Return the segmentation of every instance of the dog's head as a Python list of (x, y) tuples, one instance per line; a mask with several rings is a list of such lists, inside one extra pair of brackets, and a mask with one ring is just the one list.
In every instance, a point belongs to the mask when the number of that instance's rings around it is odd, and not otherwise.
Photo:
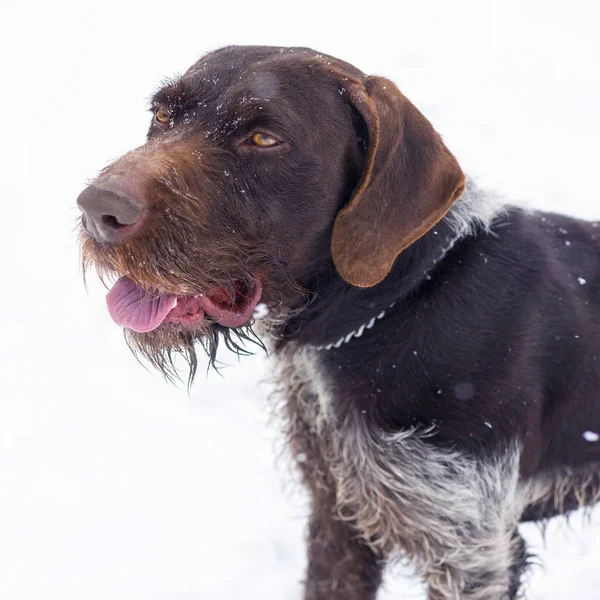
[(228, 47), (205, 56), (181, 77), (163, 86), (152, 99), (152, 117), (147, 142), (105, 168), (77, 200), (82, 212), (81, 233), (84, 267), (94, 265), (101, 275), (119, 278), (106, 299), (113, 319), (125, 328), (131, 346), (145, 354), (157, 366), (168, 372), (172, 351), (184, 352), (195, 368), (194, 342), (201, 341), (213, 358), (219, 334), (235, 346), (233, 334), (246, 338), (255, 314), (269, 311), (274, 323), (301, 307), (316, 289), (320, 276), (335, 266), (337, 275), (353, 286), (372, 287), (386, 277), (397, 255), (441, 219), (464, 190), (464, 174), (426, 118), (387, 79), (366, 76), (347, 63), (303, 48)]

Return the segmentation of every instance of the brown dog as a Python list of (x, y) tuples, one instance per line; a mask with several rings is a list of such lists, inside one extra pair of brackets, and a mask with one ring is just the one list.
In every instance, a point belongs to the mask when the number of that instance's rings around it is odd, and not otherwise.
[(263, 336), (277, 358), (289, 445), (312, 497), (306, 600), (374, 600), (385, 562), (399, 550), (425, 578), (430, 600), (503, 600), (517, 595), (527, 556), (517, 526), (520, 520), (545, 519), (600, 499), (600, 402), (600, 228), (596, 223), (503, 207), (499, 200), (476, 189), (423, 115), (387, 79), (366, 76), (345, 62), (301, 48), (231, 47), (211, 53), (155, 95), (148, 142), (110, 165), (80, 196), (84, 264), (94, 264), (101, 274), (120, 277), (107, 298), (112, 317), (125, 328), (130, 345), (171, 377), (173, 352), (188, 356), (192, 379), (196, 368), (195, 343), (203, 344), (213, 361), (219, 339), (242, 352), (240, 341), (251, 339), (254, 320), (260, 316)]

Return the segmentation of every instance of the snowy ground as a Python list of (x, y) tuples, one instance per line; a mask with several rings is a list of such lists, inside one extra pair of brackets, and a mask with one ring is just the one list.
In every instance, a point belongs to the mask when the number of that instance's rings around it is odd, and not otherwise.
[[(92, 280), (89, 297), (82, 288), (72, 227), (77, 214), (74, 200), (87, 179), (111, 159), (142, 142), (147, 122), (145, 100), (160, 78), (184, 69), (205, 51), (227, 43), (305, 44), (349, 60), (368, 72), (389, 75), (433, 121), (466, 169), (484, 183), (519, 201), (588, 217), (599, 218), (598, 159), (600, 88), (597, 4), (592, 2), (421, 2), (267, 3), (143, 2), (21, 2), (5, 0), (0, 24), (2, 127), (0, 194), (3, 208), (0, 250), (3, 271), (0, 318), (0, 597), (4, 600), (230, 600), (299, 599), (303, 560), (304, 499), (294, 489), (284, 465), (274, 463), (277, 427), (267, 421), (266, 392), (257, 381), (268, 372), (268, 361), (259, 356), (198, 382), (189, 396), (141, 368), (129, 353), (105, 311), (102, 286)], [(528, 587), (530, 600), (600, 599), (600, 511), (589, 525), (551, 525), (546, 550), (535, 529), (525, 532), (547, 567), (535, 570)], [(416, 583), (398, 574), (390, 578), (380, 598), (423, 598)]]

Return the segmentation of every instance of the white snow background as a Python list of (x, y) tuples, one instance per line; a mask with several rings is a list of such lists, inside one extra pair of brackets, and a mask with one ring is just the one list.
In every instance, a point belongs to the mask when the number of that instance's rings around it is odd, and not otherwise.
[[(283, 461), (275, 462), (277, 424), (268, 422), (267, 386), (258, 383), (269, 371), (268, 360), (261, 356), (241, 361), (222, 355), (232, 365), (223, 376), (200, 374), (190, 395), (142, 368), (131, 355), (105, 309), (103, 287), (91, 276), (89, 295), (83, 289), (73, 228), (78, 212), (74, 201), (88, 179), (111, 160), (143, 142), (149, 119), (145, 102), (161, 78), (182, 71), (207, 51), (228, 44), (305, 45), (343, 58), (367, 72), (389, 76), (433, 122), (463, 166), (483, 184), (521, 202), (591, 218), (600, 218), (599, 169), (600, 46), (598, 2), (508, 1), (496, 2), (416, 1), (324, 2), (86, 1), (3, 0), (0, 27), (0, 166), (2, 291), (0, 309), (0, 600), (77, 600), (300, 600), (306, 501), (295, 488)], [(589, 525), (551, 523), (546, 548), (534, 527), (525, 528), (526, 536), (546, 566), (532, 571), (527, 597), (534, 600), (600, 599), (600, 511)], [(400, 573), (388, 577), (381, 599), (424, 598), (417, 582)]]

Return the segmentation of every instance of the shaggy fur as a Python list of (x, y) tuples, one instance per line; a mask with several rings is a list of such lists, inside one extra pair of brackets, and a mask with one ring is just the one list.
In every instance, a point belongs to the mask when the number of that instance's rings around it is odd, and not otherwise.
[[(360, 532), (363, 544), (370, 550), (373, 565), (380, 563), (400, 547), (404, 560), (410, 560), (428, 583), (431, 598), (448, 599), (492, 600), (505, 598), (508, 587), (517, 584), (511, 576), (511, 569), (521, 567), (515, 564), (514, 545), (519, 538), (516, 529), (524, 499), (518, 492), (518, 469), (520, 453), (516, 448), (498, 459), (482, 462), (459, 452), (439, 449), (427, 442), (434, 431), (414, 428), (395, 433), (386, 433), (366, 428), (362, 417), (351, 410), (334, 412), (331, 397), (332, 392), (320, 372), (318, 356), (314, 350), (291, 349), (289, 364), (281, 368), (289, 387), (285, 395), (289, 399), (284, 411), (288, 424), (292, 450), (309, 485), (329, 492), (327, 499), (319, 509), (337, 515), (338, 527)], [(361, 593), (356, 595), (356, 581), (332, 583), (330, 574), (321, 586), (339, 589), (339, 597), (357, 598), (372, 597)]]
[(200, 343), (214, 364), (219, 339), (240, 353), (256, 328), (273, 356), (282, 400), (282, 418), (291, 454), (312, 497), (305, 600), (375, 600), (385, 564), (399, 555), (422, 577), (430, 600), (511, 600), (517, 597), (528, 554), (518, 530), (519, 521), (541, 521), (600, 501), (600, 444), (593, 442), (600, 429), (600, 229), (599, 224), (512, 207), (466, 180), (458, 164), (425, 117), (387, 79), (367, 76), (343, 61), (302, 48), (230, 47), (208, 54), (181, 77), (165, 84), (152, 99), (153, 118), (146, 143), (108, 166), (80, 197), (83, 213), (81, 236), (84, 266), (108, 278), (124, 276), (152, 297), (217, 297), (233, 311), (247, 309), (251, 290), (260, 281), (267, 317), (231, 328), (201, 313), (194, 323), (167, 322), (146, 333), (125, 332), (130, 347), (172, 378), (174, 352), (188, 357), (191, 382), (197, 368), (195, 349)]

